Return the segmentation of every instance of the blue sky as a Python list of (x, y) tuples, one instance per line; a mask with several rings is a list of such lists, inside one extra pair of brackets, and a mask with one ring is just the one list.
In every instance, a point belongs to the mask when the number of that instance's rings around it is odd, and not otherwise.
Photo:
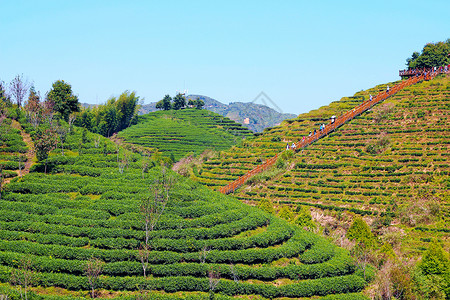
[(284, 112), (303, 113), (375, 85), (398, 79), (398, 70), (405, 68), (405, 60), (415, 51), (420, 51), (427, 42), (438, 42), (450, 38), (450, 0), (424, 1), (112, 1), (96, 1), (70, 0), (40, 1), (0, 0), (0, 79), (8, 83), (16, 74), (24, 74), (43, 95), (55, 80), (62, 79), (70, 83), (81, 102), (100, 103), (127, 90), (135, 91), (147, 103), (162, 99), (165, 94), (175, 95), (176, 91), (187, 88), (189, 93), (207, 95), (225, 103), (238, 101), (250, 102), (263, 90)]

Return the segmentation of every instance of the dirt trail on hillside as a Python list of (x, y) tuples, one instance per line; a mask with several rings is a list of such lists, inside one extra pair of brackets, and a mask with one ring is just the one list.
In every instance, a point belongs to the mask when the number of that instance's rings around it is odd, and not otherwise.
[[(21, 135), (23, 140), (28, 148), (27, 152), (25, 154), (26, 158), (27, 156), (27, 160), (25, 163), (24, 167), (21, 171), (19, 170), (14, 170), (19, 176), (19, 171), (22, 176), (23, 176), (29, 173), (31, 167), (33, 163), (33, 160), (35, 156), (34, 149), (34, 145), (29, 134), (25, 132), (20, 124), (16, 120), (12, 120), (12, 127), (17, 129), (20, 130)], [(10, 182), (12, 178), (6, 178), (4, 182), (6, 185)]]

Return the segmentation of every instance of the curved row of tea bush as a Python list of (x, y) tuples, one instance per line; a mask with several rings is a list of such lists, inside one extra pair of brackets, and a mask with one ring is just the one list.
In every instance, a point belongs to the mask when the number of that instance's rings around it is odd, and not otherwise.
[[(296, 233), (293, 237), (286, 242), (276, 247), (258, 248), (254, 248), (239, 250), (211, 250), (209, 255), (205, 258), (205, 262), (216, 263), (242, 263), (246, 264), (261, 263), (269, 263), (284, 257), (289, 258), (294, 257), (299, 255), (312, 246), (317, 238), (300, 233)], [(138, 250), (128, 250), (124, 249), (116, 250), (110, 250), (90, 248), (82, 248), (57, 245), (37, 244), (36, 243), (22, 240), (18, 241), (12, 241), (0, 240), (0, 251), (21, 252), (37, 255), (42, 255), (51, 256), (55, 258), (86, 260), (93, 256), (108, 262), (114, 262), (126, 260), (138, 261)], [(151, 251), (151, 256), (150, 261), (155, 264), (184, 262), (201, 262), (201, 257), (199, 257), (199, 252), (180, 253), (171, 251)]]
[[(291, 284), (282, 285), (278, 287), (268, 284), (254, 284), (243, 282), (238, 283), (230, 280), (220, 280), (215, 292), (227, 295), (252, 295), (256, 294), (267, 298), (284, 297), (309, 297), (317, 295), (321, 296), (330, 294), (349, 293), (359, 292), (363, 289), (366, 283), (362, 278), (356, 275), (346, 275), (341, 276), (313, 279)], [(189, 276), (183, 276), (155, 278), (149, 280), (142, 277), (117, 277), (101, 276), (98, 283), (101, 288), (118, 291), (125, 290), (135, 290), (139, 287), (150, 290), (163, 290), (170, 293), (180, 291), (201, 291), (205, 292), (209, 291), (209, 280), (206, 278), (197, 278)], [(37, 274), (37, 281), (39, 285), (45, 286), (60, 287), (72, 290), (88, 289), (89, 285), (86, 277), (64, 274), (42, 272)], [(4, 281), (9, 268), (2, 265), (0, 275), (0, 280)]]
[[(90, 245), (100, 249), (134, 249), (138, 248), (144, 235), (141, 233), (139, 237), (130, 239), (128, 235), (122, 235), (119, 231), (116, 237), (108, 238), (97, 238), (90, 236), (75, 235), (71, 232), (63, 231), (59, 231), (52, 228), (45, 230), (46, 224), (42, 223), (18, 222), (0, 222), (0, 238), (7, 240), (20, 240), (35, 241), (43, 244), (70, 245), (75, 245), (79, 247)], [(164, 238), (157, 238), (150, 236), (152, 243), (152, 249), (158, 251), (190, 252), (195, 251), (199, 251), (206, 247), (210, 249), (221, 250), (239, 250), (257, 247), (263, 248), (282, 243), (292, 236), (293, 230), (280, 223), (279, 220), (275, 220), (261, 233), (249, 237), (233, 238), (221, 238), (207, 239), (203, 240), (196, 237), (187, 237), (184, 239), (172, 239), (168, 238), (163, 234)]]

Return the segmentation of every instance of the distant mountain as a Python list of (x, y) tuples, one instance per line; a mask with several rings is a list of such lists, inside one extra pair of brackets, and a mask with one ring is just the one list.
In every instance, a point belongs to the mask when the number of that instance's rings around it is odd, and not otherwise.
[[(280, 113), (273, 109), (267, 106), (250, 102), (248, 103), (238, 102), (234, 102), (227, 105), (207, 96), (199, 95), (187, 95), (186, 100), (192, 99), (194, 100), (198, 98), (205, 102), (205, 109), (212, 111), (242, 124), (254, 132), (262, 132), (264, 128), (271, 127), (280, 124), (283, 120), (288, 119), (296, 118), (298, 115), (287, 113)], [(140, 114), (146, 114), (157, 110), (155, 106), (156, 102), (141, 106)]]
[(84, 108), (93, 108), (98, 106), (98, 104), (81, 103), (80, 103), (81, 107)]

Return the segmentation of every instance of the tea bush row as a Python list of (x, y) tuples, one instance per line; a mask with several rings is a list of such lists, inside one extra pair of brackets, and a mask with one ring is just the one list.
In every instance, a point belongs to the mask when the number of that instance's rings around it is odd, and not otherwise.
[[(229, 280), (221, 280), (215, 291), (226, 295), (260, 295), (267, 298), (286, 297), (309, 297), (317, 295), (321, 296), (331, 294), (352, 293), (361, 291), (364, 287), (366, 283), (362, 278), (356, 275), (346, 275), (336, 277), (315, 279), (292, 284), (283, 285), (278, 287), (271, 285), (261, 284), (239, 283)], [(163, 290), (169, 293), (180, 291), (201, 291), (205, 292), (209, 291), (209, 281), (205, 278), (197, 278), (189, 276), (183, 277), (173, 277), (155, 278), (148, 281), (142, 277), (113, 277), (103, 276), (99, 278), (99, 287), (105, 289), (118, 291), (123, 290), (136, 290), (139, 286), (149, 290)], [(71, 290), (89, 289), (87, 278), (73, 275), (53, 273), (43, 273), (37, 273), (37, 283), (42, 286), (62, 287)], [(7, 267), (1, 267), (0, 280), (4, 281), (10, 269)]]
[[(235, 275), (241, 280), (247, 280), (252, 279), (270, 281), (280, 278), (289, 278), (292, 280), (304, 280), (347, 275), (355, 272), (355, 266), (352, 258), (342, 251), (340, 253), (327, 262), (310, 265), (289, 265), (285, 267), (271, 266), (256, 267), (241, 265), (231, 266), (226, 264), (192, 263), (179, 263), (160, 265), (150, 265), (149, 272), (155, 277), (184, 276), (207, 277), (210, 270), (215, 270), (219, 272), (222, 278), (233, 279)], [(58, 272), (76, 275), (83, 275), (86, 261), (82, 260), (67, 260), (49, 257), (28, 255), (14, 252), (0, 252), (0, 261), (1, 265), (12, 267), (18, 267), (18, 262), (27, 256), (31, 258), (33, 262), (33, 267), (41, 272)], [(124, 261), (122, 262), (111, 262), (104, 265), (102, 274), (110, 276), (143, 276), (142, 266), (140, 262), (132, 261)]]

